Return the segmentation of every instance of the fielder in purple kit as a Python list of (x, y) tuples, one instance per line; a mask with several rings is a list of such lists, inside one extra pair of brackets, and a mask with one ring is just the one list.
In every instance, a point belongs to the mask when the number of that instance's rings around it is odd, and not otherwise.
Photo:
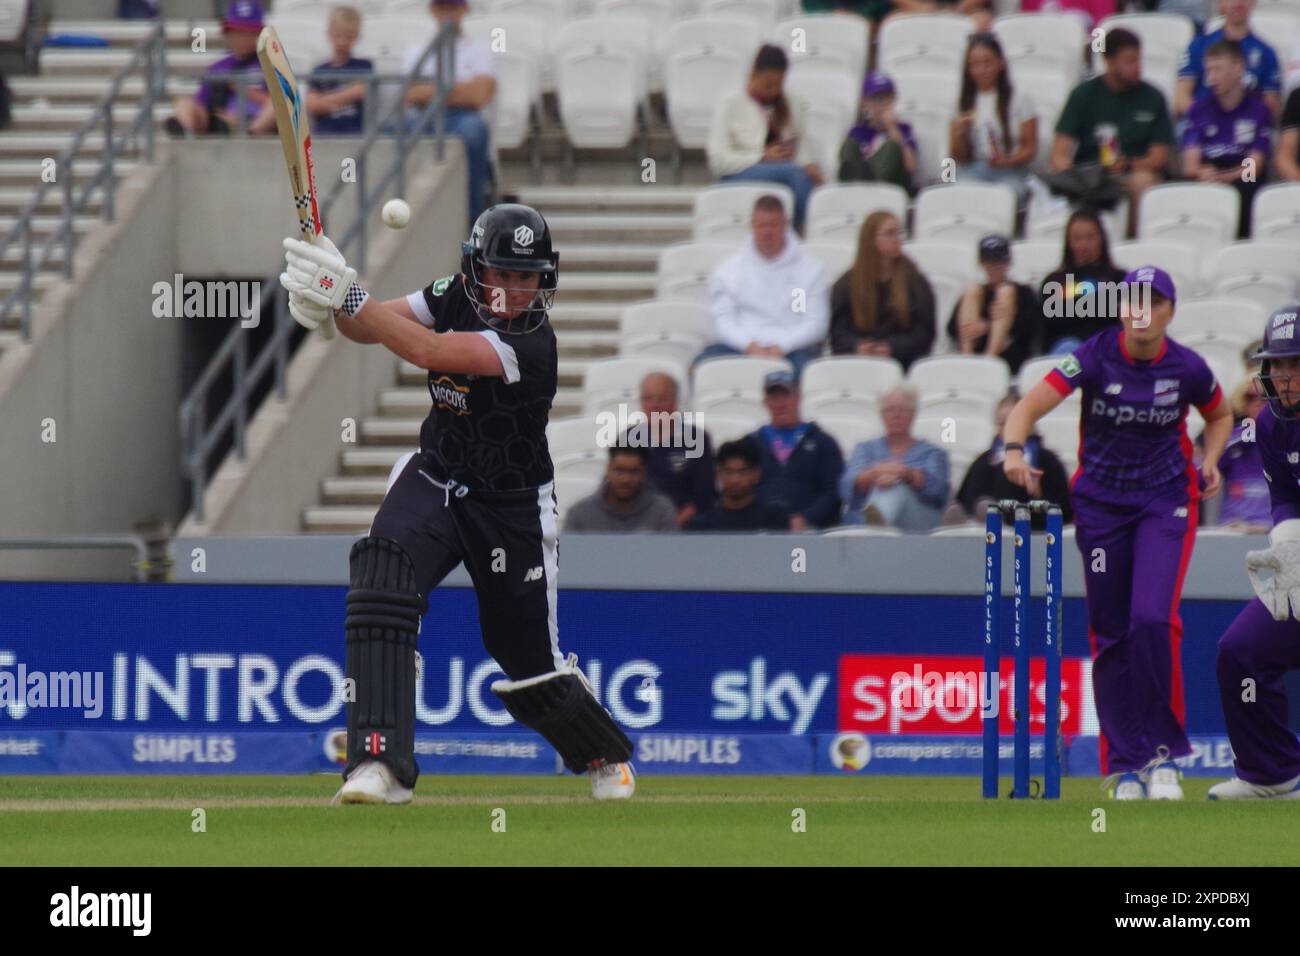
[[(1038, 498), (1041, 472), (1027, 463), (1021, 449), (1035, 423), (1079, 388), (1081, 392), (1079, 467), (1069, 485), (1078, 546), (1083, 557), (1095, 701), (1102, 732), (1102, 770), (1116, 775), (1115, 799), (1180, 799), (1179, 773), (1170, 760), (1191, 752), (1184, 728), (1178, 602), (1196, 534), (1202, 475), (1207, 496), (1217, 493), (1220, 481), (1218, 462), (1232, 427), (1231, 411), (1209, 367), (1199, 355), (1165, 336), (1177, 298), (1172, 280), (1163, 270), (1144, 266), (1126, 275), (1118, 308), (1123, 328), (1106, 328), (1082, 344), (1016, 404), (1004, 427), (1005, 474)], [(1206, 420), (1204, 463), (1198, 476), (1185, 423), (1189, 405), (1195, 405)]]
[(1288, 726), (1288, 699), (1283, 681), (1287, 671), (1300, 668), (1300, 597), (1300, 421), (1300, 342), (1296, 339), (1300, 303), (1283, 307), (1270, 317), (1261, 347), (1254, 357), (1262, 360), (1259, 378), (1269, 402), (1257, 417), (1255, 439), (1269, 486), (1273, 526), (1268, 549), (1247, 553), (1247, 570), (1258, 599), (1248, 603), (1220, 639), (1216, 669), (1230, 742), (1234, 751), (1236, 776), (1209, 789), (1209, 799), (1300, 799), (1300, 741)]

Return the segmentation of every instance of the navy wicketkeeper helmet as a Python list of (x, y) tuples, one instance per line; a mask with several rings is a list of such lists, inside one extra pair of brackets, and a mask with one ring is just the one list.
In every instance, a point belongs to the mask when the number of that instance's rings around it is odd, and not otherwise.
[(1269, 406), (1276, 417), (1289, 419), (1300, 417), (1300, 402), (1288, 405), (1282, 401), (1272, 380), (1271, 359), (1300, 358), (1300, 338), (1297, 327), (1300, 320), (1300, 303), (1292, 303), (1275, 311), (1268, 320), (1260, 348), (1252, 355), (1252, 360), (1263, 360), (1258, 376), (1265, 392)]
[[(527, 205), (506, 203), (493, 206), (484, 211), (474, 223), (469, 240), (462, 244), (462, 270), (467, 293), (485, 323), (496, 331), (509, 334), (520, 334), (534, 331), (546, 320), (558, 283), (558, 253), (553, 250), (549, 227), (539, 212)], [(482, 280), (484, 267), (519, 272), (534, 272), (541, 275), (537, 293), (529, 305), (512, 319), (493, 312), (487, 298), (492, 294)], [(505, 293), (519, 290), (504, 288)]]

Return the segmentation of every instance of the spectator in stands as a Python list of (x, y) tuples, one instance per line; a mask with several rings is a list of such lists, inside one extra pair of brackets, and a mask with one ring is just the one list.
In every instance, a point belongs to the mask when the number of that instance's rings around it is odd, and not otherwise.
[(893, 13), (912, 14), (935, 13), (966, 15), (971, 18), (972, 28), (977, 31), (984, 31), (992, 28), (993, 16), (991, 0), (892, 0)]
[(1245, 85), (1261, 95), (1273, 118), (1277, 118), (1280, 107), (1281, 71), (1278, 56), (1274, 50), (1251, 32), (1249, 20), (1255, 6), (1255, 0), (1219, 0), (1219, 10), (1225, 21), (1221, 28), (1209, 34), (1196, 34), (1189, 45), (1179, 69), (1174, 101), (1175, 115), (1186, 115), (1195, 101), (1208, 93), (1210, 85), (1205, 58), (1211, 47), (1223, 40), (1235, 41), (1240, 45), (1245, 61)]
[(930, 352), (935, 336), (935, 298), (929, 283), (912, 260), (903, 253), (900, 222), (892, 213), (878, 211), (869, 215), (860, 229), (855, 261), (848, 271), (837, 280), (831, 290), (831, 347), (834, 354), (852, 354), (894, 358), (905, 367)]
[(806, 363), (819, 355), (828, 331), (829, 316), (825, 270), (818, 260), (805, 252), (793, 231), (780, 198), (766, 194), (756, 200), (751, 217), (751, 238), (743, 248), (719, 266), (710, 280), (710, 300), (715, 342), (702, 351), (696, 360), (741, 354), (785, 358), (794, 365), (797, 377)]
[(1020, 11), (1024, 13), (1043, 12), (1057, 12), (1073, 14), (1083, 22), (1086, 29), (1090, 30), (1098, 23), (1117, 12), (1117, 0), (1021, 0)]
[(1253, 440), (1254, 424), (1267, 402), (1258, 378), (1252, 375), (1243, 379), (1232, 394), (1232, 407), (1237, 421), (1219, 463), (1223, 491), (1218, 523), (1248, 533), (1265, 533), (1272, 527), (1269, 487), (1265, 477), (1258, 444)]
[(950, 123), (949, 140), (950, 155), (959, 163), (957, 181), (970, 180), (1007, 185), (1014, 189), (1021, 205), (1027, 201), (1029, 168), (1037, 153), (1037, 120), (1031, 97), (1019, 88), (1012, 86), (1001, 45), (993, 34), (976, 34), (971, 37), (967, 48), (957, 116)]
[[(995, 412), (996, 435), (990, 448), (984, 452), (971, 464), (958, 489), (953, 504), (945, 515), (945, 523), (955, 523), (950, 519), (982, 518), (988, 502), (1012, 499), (1026, 503), (1032, 498), (1024, 488), (1009, 481), (1003, 472), (1003, 452), (1001, 435), (1008, 415), (1019, 399), (1010, 393), (1000, 401)], [(1068, 477), (1060, 458), (1043, 444), (1041, 437), (1035, 433), (1026, 441), (1024, 454), (1034, 467), (1042, 470), (1040, 498), (1061, 505), (1063, 518), (1066, 523), (1072, 522)]]
[(802, 10), (806, 13), (821, 13), (842, 12), (855, 13), (866, 18), (874, 24), (878, 24), (891, 10), (892, 0), (802, 0)]
[(738, 531), (786, 531), (790, 526), (790, 517), (786, 509), (776, 504), (761, 500), (755, 491), (761, 479), (761, 451), (752, 436), (737, 440), (723, 443), (717, 452), (717, 474), (721, 495), (717, 505), (692, 517), (685, 525), (685, 530), (715, 532)]
[(892, 183), (914, 193), (914, 177), (919, 164), (917, 143), (911, 126), (898, 117), (895, 109), (896, 91), (892, 81), (885, 73), (871, 72), (865, 78), (860, 105), (860, 120), (849, 131), (840, 149), (839, 180), (844, 181), (863, 181)]
[[(650, 433), (658, 439), (648, 447), (647, 475), (653, 487), (672, 501), (677, 510), (676, 522), (680, 528), (697, 515), (711, 508), (715, 499), (714, 459), (710, 437), (702, 427), (684, 422), (678, 408), (678, 386), (673, 377), (656, 371), (645, 376), (640, 383), (640, 402)], [(667, 428), (658, 423), (667, 422)]]
[(174, 102), (175, 115), (167, 119), (164, 126), (174, 136), (201, 134), (228, 134), (238, 128), (238, 92), (234, 83), (227, 80), (210, 78), (218, 74), (253, 73), (258, 79), (246, 87), (245, 114), (249, 133), (262, 134), (276, 130), (274, 112), (262, 78), (261, 66), (256, 54), (257, 39), (263, 27), (263, 9), (255, 0), (235, 0), (229, 7), (222, 24), (223, 34), (231, 52), (208, 67), (199, 89), (192, 98), (179, 98)]
[(762, 475), (758, 490), (760, 500), (765, 504), (780, 507), (789, 513), (788, 529), (794, 533), (835, 525), (839, 520), (840, 504), (838, 486), (843, 467), (842, 453), (834, 439), (813, 422), (802, 421), (800, 414), (800, 396), (795, 378), (789, 371), (773, 371), (766, 376), (764, 382), (765, 404), (772, 420), (751, 435), (760, 448)]
[(848, 462), (840, 482), (840, 495), (847, 505), (844, 522), (889, 526), (911, 531), (927, 531), (937, 526), (950, 492), (948, 455), (942, 448), (912, 435), (918, 404), (918, 395), (911, 387), (899, 386), (882, 396), (881, 415), (885, 432), (883, 436), (859, 443)]
[(641, 447), (610, 446), (605, 480), (597, 492), (573, 504), (568, 510), (565, 521), (565, 533), (654, 532), (677, 531), (676, 512), (671, 501), (646, 484), (648, 449)]
[(313, 133), (324, 135), (360, 135), (364, 129), (364, 103), (367, 91), (366, 83), (359, 81), (348, 82), (339, 77), (319, 78), (320, 73), (373, 73), (373, 65), (370, 60), (353, 57), (352, 50), (360, 34), (361, 16), (354, 7), (338, 6), (330, 10), (327, 33), (333, 52), (332, 58), (318, 66), (312, 75), (305, 105), (313, 117), (311, 121)]
[[(493, 54), (487, 46), (466, 36), (460, 25), (467, 11), (467, 0), (431, 0), (430, 6), (439, 28), (449, 22), (456, 24), (457, 34), (453, 58), (455, 71), (452, 90), (447, 91), (446, 134), (462, 139), (468, 166), (468, 198), (469, 220), (471, 225), (486, 207), (486, 188), (489, 176), (490, 156), (490, 125), (484, 115), (496, 96), (496, 67)], [(435, 52), (426, 60), (421, 71), (431, 81), (412, 83), (407, 95), (408, 123), (415, 124), (420, 113), (436, 95), (437, 56)], [(404, 69), (408, 73), (414, 69), (429, 40), (407, 50)], [(432, 117), (424, 132), (432, 132)]]
[(1000, 235), (987, 235), (980, 241), (978, 257), (987, 281), (971, 285), (964, 293), (954, 309), (946, 330), (961, 354), (997, 356), (1005, 360), (1013, 373), (1032, 355), (1039, 338), (1040, 299), (1033, 289), (1009, 279), (1011, 259), (1010, 242)]
[(1208, 92), (1197, 99), (1190, 109), (1182, 141), (1183, 176), (1193, 181), (1225, 183), (1236, 188), (1242, 198), (1237, 237), (1249, 237), (1251, 202), (1267, 170), (1267, 162), (1271, 147), (1272, 114), (1259, 93), (1248, 87), (1244, 80), (1246, 64), (1242, 46), (1233, 40), (1220, 40), (1207, 50), (1204, 58)]
[(1163, 180), (1173, 141), (1173, 130), (1163, 95), (1153, 86), (1141, 80), (1141, 45), (1137, 35), (1118, 27), (1105, 34), (1104, 73), (1080, 84), (1071, 93), (1058, 120), (1050, 162), (1052, 171), (1059, 173), (1076, 166), (1099, 163), (1124, 183), (1130, 202), (1130, 228), (1135, 230), (1142, 192)]
[(159, 0), (118, 0), (118, 17), (124, 19), (150, 19), (157, 18), (160, 14), (160, 7)]
[(708, 167), (722, 182), (745, 181), (776, 182), (788, 186), (795, 195), (794, 225), (802, 233), (808, 198), (813, 188), (823, 182), (823, 173), (813, 160), (810, 145), (805, 134), (806, 104), (798, 97), (783, 91), (788, 61), (782, 48), (765, 44), (758, 51), (745, 90), (720, 96), (713, 115), (707, 147)]
[(1067, 220), (1062, 262), (1055, 271), (1047, 276), (1040, 287), (1042, 343), (1039, 354), (1069, 354), (1082, 342), (1107, 327), (1120, 325), (1117, 299), (1108, 293), (1124, 280), (1125, 272), (1111, 261), (1108, 236), (1098, 215), (1088, 210), (1078, 210)]
[(1281, 120), (1278, 145), (1275, 152), (1277, 172), (1283, 179), (1300, 183), (1300, 86), (1289, 94)]

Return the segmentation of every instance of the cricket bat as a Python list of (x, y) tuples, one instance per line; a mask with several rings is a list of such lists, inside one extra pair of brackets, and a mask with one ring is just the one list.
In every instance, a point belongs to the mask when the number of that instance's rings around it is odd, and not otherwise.
[[(287, 167), (294, 204), (302, 239), (309, 242), (322, 232), (312, 160), (310, 130), (304, 101), (282, 45), (274, 28), (267, 26), (260, 33), (256, 49), (274, 111), (277, 128)], [(326, 339), (334, 337), (334, 324), (332, 318), (320, 327)]]

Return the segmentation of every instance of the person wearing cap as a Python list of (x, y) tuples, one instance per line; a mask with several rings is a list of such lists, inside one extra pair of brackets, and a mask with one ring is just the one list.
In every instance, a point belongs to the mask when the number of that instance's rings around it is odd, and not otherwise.
[(223, 34), (231, 52), (209, 66), (197, 92), (192, 98), (179, 98), (174, 102), (175, 114), (163, 124), (168, 132), (176, 136), (200, 134), (228, 134), (238, 128), (238, 90), (229, 80), (214, 78), (222, 74), (251, 73), (258, 79), (245, 87), (244, 117), (250, 134), (265, 134), (275, 131), (274, 110), (266, 90), (256, 50), (257, 40), (264, 24), (262, 6), (254, 0), (235, 0), (228, 8), (222, 23)]
[(880, 72), (870, 72), (864, 81), (858, 122), (848, 131), (840, 151), (839, 179), (843, 182), (856, 181), (884, 182), (894, 184), (914, 193), (914, 178), (919, 164), (917, 143), (911, 126), (899, 118), (895, 110), (896, 90), (890, 76)]
[(1252, 358), (1262, 361), (1257, 380), (1267, 401), (1255, 420), (1254, 441), (1268, 486), (1271, 531), (1267, 548), (1246, 553), (1246, 569), (1256, 597), (1243, 608), (1219, 640), (1216, 667), (1221, 702), (1234, 758), (1235, 777), (1211, 787), (1207, 796), (1212, 800), (1300, 799), (1300, 742), (1289, 720), (1288, 674), (1300, 668), (1300, 497), (1300, 380), (1300, 303), (1291, 303), (1276, 310), (1267, 320), (1262, 345)]
[(758, 51), (744, 90), (721, 95), (713, 112), (706, 149), (709, 169), (722, 182), (775, 182), (789, 187), (794, 194), (794, 224), (796, 230), (802, 232), (808, 199), (813, 188), (825, 181), (805, 132), (808, 107), (801, 97), (783, 90), (789, 60), (780, 46), (765, 44)]
[(1123, 28), (1114, 28), (1105, 33), (1104, 73), (1079, 84), (1070, 94), (1057, 121), (1049, 165), (1053, 173), (1061, 173), (1076, 166), (1099, 164), (1124, 185), (1130, 204), (1130, 228), (1135, 234), (1141, 195), (1164, 179), (1175, 137), (1164, 95), (1155, 87), (1141, 79), (1141, 41), (1136, 34)]
[[(471, 225), (486, 207), (490, 160), (490, 136), (493, 102), (497, 92), (496, 63), (492, 51), (484, 44), (465, 35), (461, 24), (467, 12), (467, 0), (431, 0), (430, 8), (440, 30), (445, 23), (455, 23), (457, 34), (453, 56), (455, 72), (452, 89), (446, 94), (445, 133), (461, 140), (464, 146), (468, 171), (468, 217)], [(437, 53), (425, 60), (420, 72), (430, 80), (412, 83), (407, 93), (408, 123), (413, 126), (436, 92)], [(431, 38), (426, 38), (407, 50), (403, 70), (408, 74), (414, 69)], [(424, 132), (432, 132), (432, 120)]]
[(684, 531), (729, 532), (785, 531), (789, 529), (790, 516), (782, 506), (760, 500), (756, 492), (761, 476), (761, 452), (753, 437), (747, 437), (723, 443), (717, 452), (717, 481), (721, 494), (716, 505), (693, 516), (686, 524)]
[(1233, 40), (1221, 40), (1206, 49), (1204, 60), (1208, 90), (1190, 107), (1182, 140), (1182, 175), (1187, 179), (1200, 182), (1223, 183), (1234, 187), (1241, 196), (1237, 238), (1248, 238), (1250, 231), (1250, 213), (1254, 196), (1265, 175), (1272, 142), (1273, 114), (1262, 96), (1245, 83), (1246, 60), (1242, 46)]
[(1009, 278), (1011, 258), (1009, 241), (1005, 237), (991, 234), (980, 239), (978, 257), (987, 281), (969, 286), (954, 308), (946, 329), (961, 354), (995, 356), (1005, 360), (1013, 374), (1032, 353), (1039, 336), (1039, 299), (1030, 288)]
[(741, 354), (786, 359), (793, 365), (797, 377), (807, 362), (820, 355), (830, 322), (825, 267), (804, 250), (793, 230), (781, 200), (772, 194), (758, 197), (751, 216), (750, 238), (741, 250), (720, 264), (711, 278), (709, 289), (714, 342), (702, 350), (696, 361)]
[[(1175, 314), (1176, 290), (1167, 272), (1146, 265), (1127, 274), (1120, 308), (1121, 328), (1103, 330), (1079, 346), (1016, 404), (1003, 428), (1004, 473), (1038, 499), (1043, 471), (1027, 462), (1023, 448), (1036, 423), (1077, 390), (1081, 391), (1079, 464), (1070, 486), (1078, 546), (1083, 560), (1088, 624), (1094, 651), (1092, 674), (1096, 709), (1102, 732), (1102, 770), (1115, 775), (1115, 799), (1181, 799), (1182, 793), (1174, 760), (1192, 752), (1184, 727), (1180, 651), (1182, 627), (1178, 609), (1184, 576), (1195, 540), (1201, 498), (1216, 495), (1222, 482), (1218, 466), (1232, 427), (1232, 411), (1204, 358), (1165, 334)], [(1203, 461), (1198, 474), (1185, 424), (1189, 406), (1195, 406), (1205, 420)]]
[(851, 456), (840, 481), (840, 496), (846, 503), (844, 522), (889, 526), (908, 531), (928, 531), (938, 525), (949, 496), (950, 482), (948, 454), (941, 448), (912, 434), (918, 405), (918, 396), (915, 389), (899, 385), (881, 396), (880, 412), (884, 430), (883, 436), (858, 443)]
[(892, 358), (907, 368), (916, 360), (929, 354), (936, 334), (935, 299), (931, 286), (914, 262), (902, 252), (902, 225), (892, 213), (879, 210), (868, 215), (859, 230), (857, 250), (853, 264), (832, 286), (830, 333), (832, 353)]
[(796, 532), (825, 528), (838, 524), (840, 511), (839, 482), (843, 469), (843, 457), (837, 442), (815, 423), (802, 420), (800, 414), (800, 395), (795, 376), (784, 369), (766, 374), (764, 381), (764, 401), (771, 421), (751, 434), (761, 453), (761, 479), (757, 491), (762, 504), (784, 509), (789, 515), (789, 531)]
[(1013, 86), (1001, 45), (992, 33), (978, 33), (971, 36), (968, 42), (956, 117), (949, 123), (949, 153), (958, 164), (957, 181), (974, 181), (1008, 185), (1014, 190), (1021, 206), (1028, 200), (1029, 191), (1027, 179), (1038, 148), (1037, 120), (1032, 98), (1018, 86)]

